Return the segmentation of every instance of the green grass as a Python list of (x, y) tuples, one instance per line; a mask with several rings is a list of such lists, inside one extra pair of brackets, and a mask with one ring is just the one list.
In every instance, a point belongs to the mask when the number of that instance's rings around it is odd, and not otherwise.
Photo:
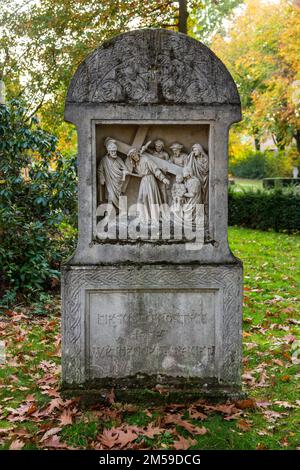
[[(171, 411), (163, 406), (151, 406), (147, 407), (115, 403), (98, 409), (80, 410), (77, 403), (65, 401), (46, 416), (24, 415), (24, 419), (14, 421), (11, 409), (16, 409), (31, 399), (39, 413), (45, 410), (54, 399), (60, 376), (59, 337), (60, 320), (59, 313), (59, 299), (55, 298), (47, 316), (30, 316), (30, 309), (16, 306), (15, 313), (5, 311), (0, 319), (0, 340), (7, 342), (7, 364), (0, 366), (0, 449), (7, 449), (18, 439), (24, 442), (24, 449), (51, 448), (43, 444), (42, 437), (49, 429), (56, 428), (61, 443), (67, 447), (76, 448), (99, 448), (99, 439), (105, 429), (112, 431), (116, 429), (140, 430), (134, 446), (164, 449), (172, 448), (179, 435), (196, 440), (191, 446), (192, 449), (295, 449), (300, 447), (299, 365), (295, 359), (297, 353), (296, 342), (299, 337), (299, 278), (300, 236), (235, 228), (230, 228), (229, 233), (230, 246), (234, 254), (243, 261), (245, 290), (243, 316), (244, 355), (243, 364), (245, 381), (244, 388), (250, 398), (262, 404), (253, 409), (245, 409), (237, 419), (227, 420), (218, 410), (206, 411), (207, 419), (201, 422), (189, 419), (187, 408), (178, 410), (184, 420), (200, 427), (205, 426), (207, 433), (203, 435), (192, 435), (179, 425), (165, 425), (163, 419)], [(60, 416), (64, 409), (72, 409), (73, 423), (61, 425)], [(147, 436), (149, 425), (159, 428), (159, 433), (152, 437)]]
[(237, 177), (232, 177), (235, 183), (232, 187), (236, 190), (249, 189), (263, 189), (262, 180), (254, 179), (241, 178)]

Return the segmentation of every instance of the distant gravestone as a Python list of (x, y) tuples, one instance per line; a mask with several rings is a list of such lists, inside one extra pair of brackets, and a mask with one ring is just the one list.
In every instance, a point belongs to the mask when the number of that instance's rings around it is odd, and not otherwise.
[(100, 46), (80, 65), (71, 82), (66, 100), (65, 119), (76, 125), (78, 134), (79, 211), (79, 237), (76, 252), (65, 264), (62, 271), (63, 321), (63, 382), (66, 389), (102, 394), (113, 387), (120, 398), (135, 398), (139, 391), (155, 390), (158, 385), (181, 397), (206, 395), (217, 396), (238, 396), (241, 389), (240, 373), (241, 355), (242, 263), (231, 254), (227, 240), (228, 131), (231, 124), (241, 119), (239, 96), (233, 79), (221, 61), (204, 45), (185, 35), (165, 30), (141, 30), (120, 35)]

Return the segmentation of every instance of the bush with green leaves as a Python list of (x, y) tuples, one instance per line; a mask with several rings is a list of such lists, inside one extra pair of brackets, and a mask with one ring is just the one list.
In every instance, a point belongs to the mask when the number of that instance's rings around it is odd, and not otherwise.
[(233, 188), (229, 188), (229, 225), (246, 227), (255, 229), (266, 230), (274, 230), (278, 232), (288, 232), (286, 233), (300, 232), (300, 188), (296, 186), (284, 188), (259, 190), (255, 189), (244, 189), (241, 191), (237, 191)]
[(255, 179), (259, 179), (267, 177), (277, 177), (292, 176), (292, 168), (293, 164), (291, 158), (284, 152), (274, 152), (270, 151), (262, 152), (246, 151), (243, 155), (233, 160), (229, 158), (229, 170), (232, 175), (237, 177)]
[(2, 304), (14, 300), (17, 294), (33, 299), (43, 290), (55, 285), (59, 276), (59, 266), (63, 257), (69, 255), (74, 246), (76, 232), (75, 225), (77, 205), (76, 189), (77, 185), (75, 156), (62, 156), (56, 149), (56, 137), (42, 130), (36, 117), (26, 118), (26, 111), (18, 101), (14, 100), (6, 105), (0, 105), (0, 263)]

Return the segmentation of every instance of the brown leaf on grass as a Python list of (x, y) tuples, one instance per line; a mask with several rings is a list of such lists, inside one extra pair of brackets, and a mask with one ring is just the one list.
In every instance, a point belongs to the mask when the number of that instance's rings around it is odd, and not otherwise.
[(251, 428), (251, 423), (249, 421), (243, 420), (239, 420), (236, 424), (237, 428), (243, 431), (244, 432), (249, 431)]
[(285, 412), (278, 412), (271, 410), (264, 410), (263, 413), (264, 416), (268, 422), (274, 422), (278, 419), (282, 418), (289, 415)]
[(136, 440), (138, 436), (136, 429), (128, 427), (127, 428), (118, 430), (118, 437), (116, 443), (118, 445), (122, 448), (126, 446), (130, 443)]
[(115, 403), (115, 394), (114, 389), (111, 389), (111, 391), (107, 393), (105, 399), (108, 404), (112, 404)]
[(47, 448), (51, 448), (60, 449), (58, 448), (65, 449), (69, 447), (64, 443), (60, 442), (60, 440), (59, 436), (55, 435), (54, 435), (50, 437), (46, 440), (41, 443), (42, 447)]
[(257, 401), (256, 404), (259, 408), (265, 408), (272, 405), (272, 403), (267, 401)]
[(174, 442), (173, 448), (176, 450), (188, 450), (192, 445), (196, 445), (197, 443), (198, 442), (194, 439), (189, 438), (187, 439), (182, 436), (178, 436), (179, 438), (178, 440)]
[(201, 420), (205, 420), (207, 419), (207, 415), (202, 412), (198, 411), (194, 406), (193, 404), (192, 406), (188, 408), (189, 415), (191, 419)]
[(72, 411), (68, 408), (69, 409), (64, 409), (62, 413), (59, 418), (59, 420), (62, 426), (69, 425), (71, 425), (73, 421)]
[(104, 429), (103, 433), (97, 438), (103, 446), (110, 449), (116, 445), (116, 442), (118, 438), (118, 433), (116, 429)]
[(239, 411), (235, 406), (234, 402), (229, 404), (222, 404), (210, 405), (206, 405), (203, 407), (207, 410), (215, 411), (220, 412), (223, 414), (230, 415), (232, 415)]
[(52, 428), (47, 431), (46, 432), (42, 437), (40, 440), (40, 442), (43, 442), (50, 438), (52, 436), (56, 435), (60, 432), (62, 428), (60, 427), (54, 427), (56, 428)]
[(58, 389), (52, 388), (50, 388), (45, 390), (41, 393), (48, 395), (50, 397), (56, 398), (60, 397), (60, 392), (59, 394)]
[(10, 445), (9, 450), (20, 450), (24, 447), (25, 443), (22, 441), (18, 439), (14, 440)]
[(261, 372), (258, 384), (255, 386), (260, 387), (267, 387), (266, 381), (268, 378), (266, 371), (263, 369)]
[(30, 394), (26, 396), (26, 402), (35, 402), (35, 396), (32, 394)]
[(27, 429), (16, 429), (18, 430), (14, 430), (13, 435), (15, 437), (20, 437), (26, 439), (28, 439), (32, 437), (32, 434), (29, 433)]
[(11, 427), (7, 427), (3, 428), (0, 427), (0, 435), (4, 435), (12, 431), (13, 429), (14, 431), (14, 427), (12, 425)]
[(152, 439), (153, 438), (157, 435), (161, 434), (165, 432), (165, 429), (162, 428), (157, 426), (153, 426), (153, 425), (151, 422), (147, 427), (147, 428), (142, 431), (142, 434), (147, 437)]
[[(8, 420), (12, 421), (16, 421), (25, 419), (25, 416), (29, 416), (33, 414), (37, 409), (36, 405), (30, 402), (25, 404), (20, 405), (17, 409), (11, 408), (7, 408), (7, 410), (11, 413), (8, 417)], [(18, 419), (18, 418), (22, 418), (23, 419)]]
[(244, 373), (242, 376), (243, 381), (247, 383), (247, 385), (253, 386), (256, 382), (256, 380), (250, 372), (246, 372), (248, 373)]
[(164, 423), (167, 424), (179, 425), (185, 429), (190, 433), (194, 435), (203, 435), (207, 433), (207, 429), (204, 427), (199, 427), (191, 423), (190, 423), (183, 419), (181, 417), (179, 414), (170, 414), (164, 417)]
[(273, 359), (272, 362), (277, 365), (283, 367), (284, 365), (283, 361), (282, 361), (278, 359)]
[(281, 338), (289, 344), (293, 343), (296, 339), (297, 338), (293, 335), (291, 334), (286, 335), (285, 337)]
[(227, 421), (232, 421), (240, 418), (242, 414), (242, 411), (240, 411), (231, 415), (228, 415), (224, 416), (224, 420)]
[(63, 408), (64, 404), (63, 400), (60, 398), (55, 398), (52, 400), (51, 401), (46, 410), (47, 414), (51, 414), (55, 409), (59, 409)]
[(236, 407), (243, 410), (244, 409), (254, 409), (256, 408), (256, 404), (255, 400), (251, 399), (243, 399), (245, 400), (240, 400), (235, 403)]
[(284, 401), (277, 400), (273, 403), (281, 407), (283, 407), (287, 409), (292, 409), (297, 407), (297, 406), (285, 401)]

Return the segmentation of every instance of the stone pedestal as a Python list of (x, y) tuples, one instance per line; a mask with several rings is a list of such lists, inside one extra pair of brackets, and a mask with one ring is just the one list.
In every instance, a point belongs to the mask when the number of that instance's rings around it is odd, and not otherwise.
[[(79, 214), (79, 236), (77, 250), (62, 270), (63, 368), (63, 386), (72, 393), (89, 393), (100, 397), (113, 388), (120, 399), (135, 400), (144, 396), (155, 397), (159, 386), (167, 390), (169, 399), (186, 400), (204, 395), (214, 397), (237, 397), (240, 393), (242, 289), (242, 263), (231, 254), (227, 240), (228, 131), (231, 124), (241, 119), (239, 98), (234, 82), (225, 67), (210, 50), (200, 43), (184, 35), (164, 30), (142, 30), (121, 35), (101, 46), (82, 63), (71, 82), (66, 102), (65, 119), (76, 125), (78, 134)], [(186, 238), (174, 239), (172, 229), (168, 237), (134, 237), (129, 229), (131, 217), (122, 226), (119, 217), (116, 232), (104, 237), (100, 229), (106, 221), (107, 213), (101, 209), (103, 204), (109, 203), (120, 217), (120, 195), (126, 196), (129, 205), (141, 200), (145, 201), (166, 202), (168, 207), (190, 212), (196, 221), (195, 208), (198, 203), (203, 207), (203, 237), (201, 243)], [(160, 224), (164, 223), (165, 215), (161, 212)]]
[(184, 390), (194, 396), (235, 396), (240, 389), (241, 338), (241, 301), (242, 269), (240, 263), (218, 266), (214, 265), (196, 266), (183, 265), (109, 266), (76, 266), (66, 267), (63, 272), (63, 309), (64, 313), (63, 332), (64, 337), (63, 364), (65, 385), (75, 389), (83, 388), (92, 393), (97, 389), (104, 393), (114, 387), (121, 396), (130, 396), (130, 391), (150, 389), (161, 384), (172, 393)]

